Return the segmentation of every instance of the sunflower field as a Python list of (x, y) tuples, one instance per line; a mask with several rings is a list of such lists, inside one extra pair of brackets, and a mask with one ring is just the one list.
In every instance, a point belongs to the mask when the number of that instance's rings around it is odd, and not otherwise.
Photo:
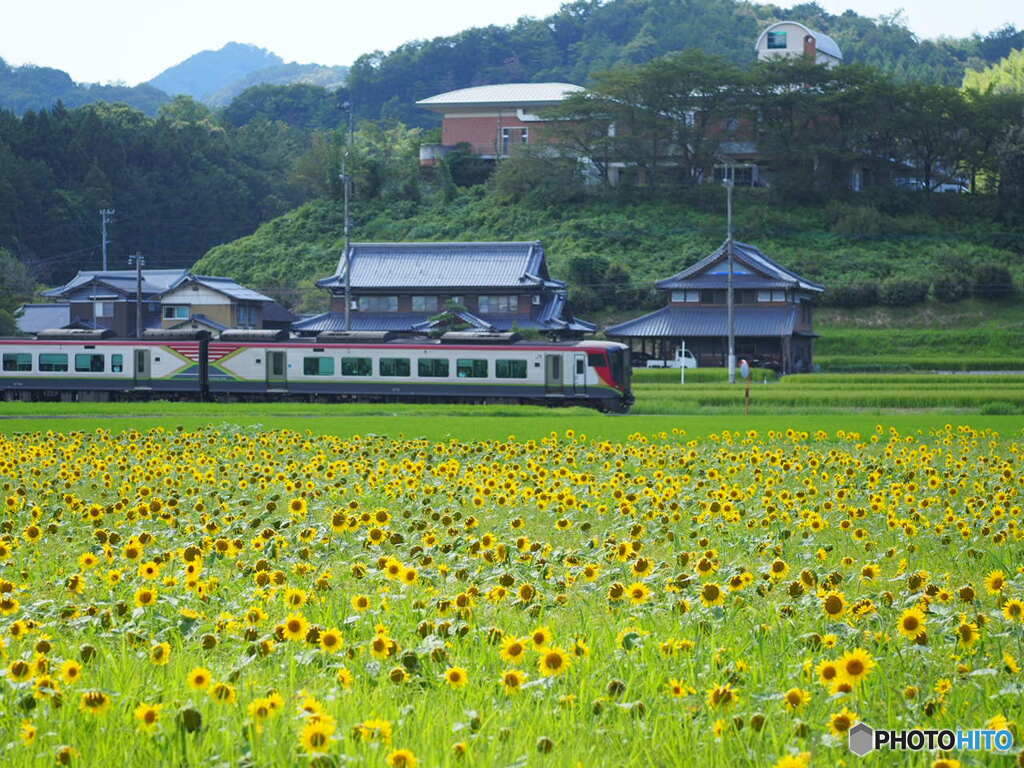
[(879, 426), (871, 432), (719, 432), (694, 440), (678, 429), (610, 443), (567, 431), (536, 440), (436, 441), (246, 429), (50, 432), (0, 436), (0, 738), (4, 766), (423, 766), (758, 766), (784, 768), (845, 765), (1024, 765), (1018, 744), (1007, 753), (876, 752), (860, 759), (847, 750), (846, 733), (858, 720), (884, 728), (991, 728), (1014, 733), (1024, 724), (1024, 554), (1022, 443), (992, 431), (953, 426), (906, 434)]

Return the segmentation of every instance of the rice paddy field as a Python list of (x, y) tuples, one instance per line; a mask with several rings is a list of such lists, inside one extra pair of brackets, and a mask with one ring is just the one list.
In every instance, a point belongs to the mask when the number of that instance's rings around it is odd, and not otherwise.
[(1002, 752), (876, 752), (859, 759), (846, 749), (846, 732), (859, 720), (883, 728), (987, 728), (1019, 734), (1024, 712), (1024, 557), (1021, 388), (1016, 377), (900, 377), (898, 406), (877, 405), (894, 383), (889, 375), (795, 377), (755, 385), (751, 416), (715, 373), (702, 373), (683, 386), (658, 370), (639, 375), (636, 411), (626, 417), (528, 408), (172, 404), (2, 404), (0, 413), (0, 741), (5, 765), (418, 766), (731, 766), (781, 768), (845, 765), (967, 766), (1024, 764), (1018, 744)]

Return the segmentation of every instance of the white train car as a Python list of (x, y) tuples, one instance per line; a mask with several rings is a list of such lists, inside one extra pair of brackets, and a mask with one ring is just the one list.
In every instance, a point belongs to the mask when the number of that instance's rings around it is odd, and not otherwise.
[(153, 397), (191, 399), (202, 398), (208, 390), (206, 379), (208, 369), (205, 359), (208, 331), (147, 331), (143, 339), (114, 339), (108, 331), (62, 330), (40, 332), (36, 338), (0, 338), (0, 392), (6, 400), (100, 400)]
[(593, 341), (552, 343), (519, 341), (511, 334), (449, 333), (438, 339), (401, 339), (388, 334), (358, 333), (321, 334), (318, 338), (289, 338), (284, 331), (226, 331), (213, 341), (205, 331), (150, 331), (141, 339), (111, 339), (105, 332), (83, 331), (42, 332), (36, 339), (0, 339), (3, 369), (0, 373), (0, 391), (5, 399), (107, 400), (156, 397), (180, 399), (459, 402), (491, 402), (589, 406), (604, 411), (625, 412), (633, 402), (628, 348), (620, 343)]

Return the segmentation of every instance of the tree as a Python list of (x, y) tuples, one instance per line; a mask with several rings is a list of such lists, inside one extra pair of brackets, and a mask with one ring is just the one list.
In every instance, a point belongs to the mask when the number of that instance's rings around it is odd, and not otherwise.
[[(1008, 56), (990, 67), (980, 71), (969, 69), (965, 72), (963, 80), (963, 88), (981, 93), (1009, 93), (1024, 94), (1024, 49), (1010, 52)], [(1019, 33), (1024, 36), (1024, 32)]]
[(14, 313), (19, 305), (31, 299), (34, 288), (34, 284), (24, 264), (7, 250), (0, 248), (0, 335), (9, 335), (16, 332), (16, 323)]
[(998, 191), (1000, 216), (1008, 223), (1013, 224), (1024, 223), (1024, 124), (1019, 123), (1015, 126), (1011, 126), (999, 143), (997, 149), (999, 176), (999, 187)]

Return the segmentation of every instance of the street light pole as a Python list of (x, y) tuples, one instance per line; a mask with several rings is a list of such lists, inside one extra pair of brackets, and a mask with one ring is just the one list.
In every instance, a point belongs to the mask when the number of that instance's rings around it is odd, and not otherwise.
[(734, 168), (731, 164), (726, 167), (724, 179), (727, 197), (727, 230), (726, 251), (728, 267), (727, 288), (728, 344), (728, 356), (727, 360), (728, 372), (728, 382), (734, 385), (736, 374), (735, 339), (734, 274), (734, 259), (732, 213), (732, 197), (734, 182)]
[(142, 268), (145, 264), (145, 259), (142, 255), (137, 253), (129, 256), (129, 263), (134, 263), (136, 268), (136, 338), (141, 339), (143, 334), (142, 321)]

